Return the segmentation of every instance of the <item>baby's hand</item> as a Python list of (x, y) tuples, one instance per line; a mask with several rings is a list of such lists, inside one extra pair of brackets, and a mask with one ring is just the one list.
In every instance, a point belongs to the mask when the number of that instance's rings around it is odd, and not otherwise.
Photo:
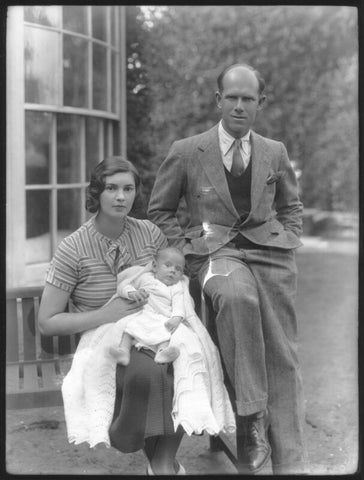
[(165, 326), (169, 332), (174, 333), (174, 332), (178, 327), (183, 319), (183, 318), (179, 316), (176, 316), (172, 317), (168, 320), (165, 322)]
[(143, 288), (135, 291), (128, 292), (128, 297), (130, 300), (137, 301), (146, 301), (149, 296), (149, 294)]

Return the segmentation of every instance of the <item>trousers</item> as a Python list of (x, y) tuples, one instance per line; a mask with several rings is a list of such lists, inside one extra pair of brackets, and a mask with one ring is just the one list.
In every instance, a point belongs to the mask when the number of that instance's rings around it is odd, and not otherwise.
[[(297, 284), (297, 269), (295, 259), (295, 251), (274, 248), (240, 249), (225, 247), (211, 254), (201, 267), (200, 262), (196, 271), (200, 286), (211, 301), (215, 314), (215, 324), (219, 347), (225, 369), (235, 393), (236, 411), (239, 416), (246, 416), (268, 408), (270, 413), (271, 423), (268, 435), (272, 451), (271, 459), (274, 474), (304, 473), (306, 461), (306, 448), (304, 438), (304, 402), (303, 385), (298, 358), (297, 323), (294, 304)], [(193, 260), (189, 261), (189, 269), (193, 272)]]

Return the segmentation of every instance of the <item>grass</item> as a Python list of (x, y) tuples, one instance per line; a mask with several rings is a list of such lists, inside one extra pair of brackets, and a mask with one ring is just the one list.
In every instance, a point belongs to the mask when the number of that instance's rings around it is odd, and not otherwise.
[(299, 329), (300, 355), (306, 402), (306, 415), (309, 456), (315, 473), (349, 473), (355, 469), (357, 457), (358, 442), (357, 437), (358, 421), (358, 259), (356, 255), (339, 253), (335, 251), (304, 251), (303, 247), (297, 255), (299, 274), (298, 291), (296, 303)]
[(326, 252), (310, 252), (298, 254), (297, 259), (299, 272), (298, 291), (296, 304), (298, 319), (302, 361), (307, 374), (314, 377), (321, 374), (323, 369), (328, 372), (324, 383), (323, 390), (333, 382), (337, 382), (339, 377), (344, 384), (356, 371), (357, 363), (357, 329), (358, 307), (357, 266), (357, 256)]
[(301, 348), (305, 361), (311, 364), (315, 362), (326, 363), (326, 359), (330, 359), (330, 363), (335, 360), (342, 361), (341, 354), (345, 352), (346, 357), (351, 357), (350, 351), (356, 351), (358, 300), (357, 273), (357, 256), (325, 252), (305, 252), (297, 255), (299, 274), (297, 299), (296, 304), (299, 326)]

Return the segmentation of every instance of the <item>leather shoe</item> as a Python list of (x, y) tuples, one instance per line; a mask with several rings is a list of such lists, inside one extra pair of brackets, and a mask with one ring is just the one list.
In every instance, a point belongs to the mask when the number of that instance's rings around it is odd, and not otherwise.
[(262, 411), (255, 414), (243, 417), (239, 417), (241, 435), (238, 439), (238, 460), (239, 472), (242, 468), (242, 473), (257, 473), (266, 465), (271, 453), (271, 448), (267, 439), (267, 431), (270, 424), (270, 420), (268, 411)]

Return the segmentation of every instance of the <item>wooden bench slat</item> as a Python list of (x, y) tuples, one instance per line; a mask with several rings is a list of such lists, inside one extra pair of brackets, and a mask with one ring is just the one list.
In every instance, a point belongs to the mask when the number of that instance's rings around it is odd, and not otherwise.
[(80, 335), (51, 336), (47, 337), (41, 335), (37, 321), (40, 301), (43, 289), (39, 287), (8, 289), (6, 293), (7, 301), (6, 329), (7, 339), (7, 359), (6, 382), (7, 408), (13, 409), (22, 408), (31, 408), (45, 406), (62, 405), (61, 385), (64, 377), (70, 369), (72, 359), (78, 343)]
[(28, 298), (41, 297), (43, 291), (43, 287), (39, 286), (25, 286), (27, 287), (22, 287), (10, 288), (6, 290), (6, 298), (9, 299), (24, 298)]
[(61, 385), (61, 379), (59, 375), (57, 375), (56, 366), (55, 362), (45, 362), (40, 365), (42, 376), (43, 388), (46, 389), (59, 389)]
[(18, 331), (17, 316), (17, 304), (16, 300), (12, 299), (8, 299), (6, 306), (6, 358), (7, 362), (12, 362), (19, 361)]
[(22, 299), (17, 299), (15, 300), (16, 304), (16, 311), (17, 331), (18, 353), (19, 357), (19, 361), (22, 362), (24, 361), (24, 333), (23, 316), (22, 303)]
[(37, 364), (25, 364), (23, 365), (24, 377), (24, 386), (23, 388), (24, 392), (33, 392), (39, 390), (39, 382), (37, 370)]
[(35, 297), (34, 300), (34, 316), (35, 336), (35, 350), (36, 358), (37, 360), (42, 358), (41, 336), (38, 323), (39, 303), (40, 300), (39, 297)]
[(8, 365), (6, 371), (6, 391), (9, 392), (18, 392), (20, 389), (20, 366), (18, 365)]
[(24, 353), (24, 359), (27, 360), (36, 359), (36, 351), (35, 328), (35, 315), (34, 298), (26, 298), (22, 299), (23, 331)]

